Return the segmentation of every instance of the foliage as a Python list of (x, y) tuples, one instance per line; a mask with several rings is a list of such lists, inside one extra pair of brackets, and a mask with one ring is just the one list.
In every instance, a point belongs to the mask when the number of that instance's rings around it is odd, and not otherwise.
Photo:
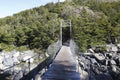
[[(9, 47), (13, 46), (20, 47), (20, 50), (26, 49), (27, 47), (31, 49), (45, 49), (52, 43), (58, 39), (59, 39), (59, 20), (62, 19), (71, 19), (72, 23), (73, 33), (73, 38), (81, 49), (84, 51), (85, 51), (88, 45), (92, 45), (93, 46), (101, 44), (106, 44), (111, 37), (113, 37), (116, 39), (120, 37), (120, 11), (119, 6), (120, 8), (120, 2), (98, 2), (95, 0), (73, 0), (73, 1), (69, 3), (65, 2), (59, 4), (57, 3), (49, 3), (44, 6), (37, 7), (29, 10), (23, 11), (12, 16), (10, 16), (0, 19), (0, 40), (1, 48), (6, 49)], [(8, 44), (8, 47), (4, 47), (7, 46)]]

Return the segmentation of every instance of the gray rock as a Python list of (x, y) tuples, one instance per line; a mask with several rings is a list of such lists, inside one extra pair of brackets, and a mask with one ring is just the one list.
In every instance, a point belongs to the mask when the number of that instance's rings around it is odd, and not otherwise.
[(118, 50), (117, 46), (112, 46), (112, 49), (111, 50), (115, 52), (119, 51)]
[(14, 63), (12, 58), (4, 58), (3, 63), (4, 66), (9, 67), (13, 65), (13, 63)]
[(98, 62), (93, 58), (91, 58), (91, 62), (94, 64)]
[(25, 56), (24, 58), (23, 56), (23, 61), (33, 63), (34, 59), (33, 60), (32, 56)]
[(0, 64), (2, 64), (4, 57), (2, 56), (0, 56)]
[(91, 48), (86, 51), (89, 53), (95, 53), (93, 49)]
[(96, 58), (101, 61), (106, 59), (105, 58), (102, 54), (96, 54), (98, 53), (94, 54), (93, 54), (95, 58)]
[(110, 61), (111, 65), (116, 65), (116, 62), (113, 60)]

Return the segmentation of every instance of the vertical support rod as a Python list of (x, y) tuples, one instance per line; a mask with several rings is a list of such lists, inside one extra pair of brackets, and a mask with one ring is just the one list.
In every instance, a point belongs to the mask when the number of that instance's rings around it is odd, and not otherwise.
[(72, 30), (71, 19), (70, 22), (70, 39), (72, 39)]
[(62, 20), (60, 20), (60, 46), (62, 46)]
[(30, 58), (28, 61), (29, 73), (30, 71)]

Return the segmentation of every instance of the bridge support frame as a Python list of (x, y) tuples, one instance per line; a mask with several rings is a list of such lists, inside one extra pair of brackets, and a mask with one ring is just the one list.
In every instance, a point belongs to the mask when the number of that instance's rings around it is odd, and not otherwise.
[(63, 28), (68, 27), (69, 27), (70, 33), (67, 35), (70, 35), (70, 39), (72, 39), (72, 27), (71, 20), (60, 20), (60, 41), (62, 46), (63, 40), (63, 35), (62, 37), (63, 32)]

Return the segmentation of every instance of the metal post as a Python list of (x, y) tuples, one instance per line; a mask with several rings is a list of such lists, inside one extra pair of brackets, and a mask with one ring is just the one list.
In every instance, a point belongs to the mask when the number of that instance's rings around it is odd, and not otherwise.
[(60, 20), (60, 46), (62, 46), (62, 20)]
[(13, 70), (12, 74), (14, 75), (14, 68), (15, 66), (14, 61), (13, 57), (14, 59), (13, 55), (14, 54), (12, 54), (13, 66)]
[(29, 73), (30, 71), (30, 58), (28, 61)]
[(72, 30), (71, 19), (69, 25), (70, 23), (70, 39), (72, 39)]

